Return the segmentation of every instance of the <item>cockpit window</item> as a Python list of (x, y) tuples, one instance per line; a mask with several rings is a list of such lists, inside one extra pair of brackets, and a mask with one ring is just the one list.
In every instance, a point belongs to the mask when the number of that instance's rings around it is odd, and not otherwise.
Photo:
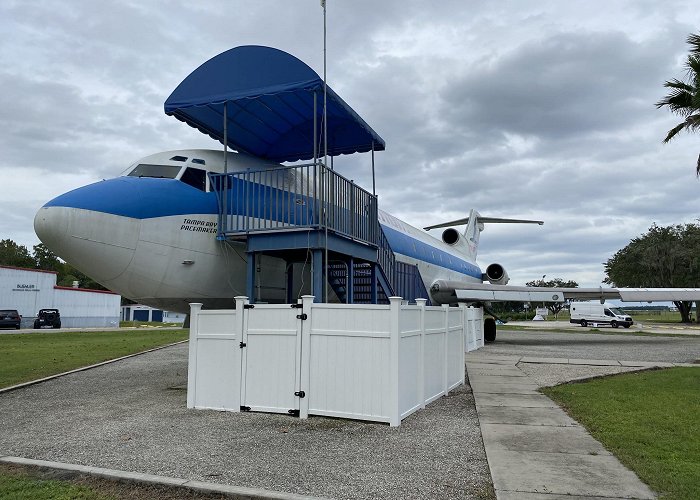
[(176, 161), (185, 162), (187, 161), (187, 157), (176, 155), (169, 159), (172, 161)]
[(185, 183), (202, 191), (206, 191), (206, 171), (197, 168), (187, 167), (183, 173), (180, 180)]
[(181, 166), (145, 164), (140, 164), (132, 170), (127, 176), (142, 177), (167, 178), (174, 179), (180, 171)]
[(205, 160), (196, 158), (194, 158), (190, 161), (194, 164), (199, 164), (204, 165), (206, 164)]

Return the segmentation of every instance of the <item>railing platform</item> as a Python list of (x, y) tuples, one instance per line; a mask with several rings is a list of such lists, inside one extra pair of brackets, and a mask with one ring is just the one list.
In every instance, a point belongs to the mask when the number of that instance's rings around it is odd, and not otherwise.
[(218, 238), (223, 239), (243, 240), (256, 233), (269, 233), (280, 234), (291, 231), (328, 230), (338, 236), (377, 247), (379, 230), (376, 196), (361, 188), (351, 181), (320, 163), (294, 166), (283, 166), (259, 170), (250, 170), (217, 174), (210, 174), (211, 184), (218, 197), (219, 205)]
[[(256, 254), (270, 255), (291, 262), (306, 262), (311, 252), (313, 287), (316, 297), (322, 297), (324, 286), (331, 286), (341, 300), (352, 303), (359, 301), (376, 303), (398, 293), (409, 299), (428, 296), (416, 267), (398, 263), (379, 224), (378, 218), (377, 197), (336, 172), (319, 163), (285, 166), (210, 175), (210, 182), (217, 195), (219, 206), (218, 239), (244, 243), (249, 256), (246, 288), (248, 296), (253, 297)], [(334, 264), (341, 262), (342, 266), (331, 269)]]

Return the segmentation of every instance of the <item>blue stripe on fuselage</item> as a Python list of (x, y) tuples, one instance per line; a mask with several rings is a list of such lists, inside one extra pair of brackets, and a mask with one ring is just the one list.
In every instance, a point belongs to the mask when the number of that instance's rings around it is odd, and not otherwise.
[[(45, 207), (58, 206), (83, 209), (140, 219), (192, 214), (218, 214), (218, 203), (216, 193), (212, 192), (207, 193), (174, 179), (169, 179), (125, 176), (96, 183), (63, 194), (45, 204)], [(229, 190), (229, 201), (230, 213), (234, 215), (246, 214), (253, 217), (268, 218), (272, 215), (276, 216), (278, 222), (304, 224), (311, 218), (311, 214), (305, 211), (306, 203), (299, 205), (290, 200), (290, 193), (257, 183), (234, 179)], [(264, 206), (258, 201), (263, 199), (267, 202)]]
[(391, 249), (396, 253), (403, 255), (461, 273), (465, 275), (481, 279), (482, 273), (479, 267), (474, 264), (462, 259), (402, 232), (382, 224), (381, 225)]
[[(193, 214), (218, 214), (218, 205), (216, 194), (212, 192), (207, 193), (192, 187), (178, 180), (170, 179), (130, 177), (126, 176), (95, 183), (63, 194), (45, 204), (45, 207), (64, 207), (77, 208), (133, 218), (140, 219)], [(480, 279), (482, 270), (473, 264), (402, 232), (382, 224), (389, 245), (394, 252)], [(252, 203), (246, 203), (242, 200), (235, 200), (231, 207), (233, 212), (244, 213), (244, 205), (259, 206), (255, 199), (264, 194), (263, 188), (253, 189), (247, 191), (253, 198)], [(288, 218), (290, 214), (281, 209), (283, 218)], [(290, 205), (281, 198), (283, 206)], [(295, 219), (300, 222), (302, 217)]]
[(178, 180), (154, 178), (120, 177), (119, 178), (102, 181), (63, 194), (45, 204), (45, 207), (57, 206), (83, 209), (139, 219), (191, 214), (218, 214), (218, 205), (215, 193), (206, 193)]

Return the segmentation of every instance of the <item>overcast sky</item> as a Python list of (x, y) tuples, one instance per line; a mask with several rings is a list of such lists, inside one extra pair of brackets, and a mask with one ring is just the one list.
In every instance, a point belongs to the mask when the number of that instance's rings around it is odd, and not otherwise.
[[(655, 222), (662, 225), (693, 222), (700, 216), (695, 165), (700, 149), (700, 135), (682, 134), (670, 144), (661, 144), (666, 132), (681, 119), (653, 106), (665, 93), (664, 80), (683, 77), (687, 34), (700, 31), (700, 10), (694, 1), (486, 1), (328, 0), (328, 83), (386, 140), (386, 151), (376, 154), (379, 207), (418, 227), (466, 216), (471, 207), (488, 216), (543, 219), (545, 226), (487, 226), (481, 238), (479, 264), (502, 263), (517, 285), (539, 277), (573, 279), (583, 286), (598, 286), (604, 277), (602, 263)], [(39, 242), (33, 231), (33, 216), (45, 202), (70, 189), (117, 175), (138, 158), (163, 150), (197, 147), (219, 149), (221, 145), (164, 113), (162, 104), (179, 82), (207, 59), (238, 45), (266, 45), (288, 51), (323, 75), (323, 18), (319, 0), (159, 1), (4, 0), (0, 5), (0, 210), (4, 237), (30, 247)], [(370, 155), (337, 158), (335, 168), (371, 190)]]

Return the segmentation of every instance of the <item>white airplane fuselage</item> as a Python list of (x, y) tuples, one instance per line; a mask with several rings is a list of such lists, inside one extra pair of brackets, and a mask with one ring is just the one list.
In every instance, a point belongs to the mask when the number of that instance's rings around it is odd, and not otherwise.
[[(206, 172), (224, 172), (224, 155), (222, 151), (202, 150), (182, 150), (158, 153), (137, 161), (119, 177), (98, 182), (66, 193), (48, 202), (35, 216), (35, 231), (42, 242), (58, 256), (105, 287), (138, 302), (167, 310), (188, 312), (190, 302), (201, 302), (209, 308), (230, 308), (236, 295), (246, 295), (247, 257), (245, 243), (217, 240), (218, 205), (216, 194), (210, 187)], [(417, 266), (427, 290), (438, 279), (458, 283), (482, 283), (482, 272), (472, 257), (457, 246), (448, 244), (380, 210), (379, 222), (398, 261)], [(282, 302), (286, 299), (287, 271), (295, 274), (295, 296), (310, 292), (310, 265), (295, 265), (290, 268), (283, 259), (260, 255), (256, 267), (256, 299), (271, 302)], [(228, 152), (227, 167), (228, 172), (281, 167), (254, 157)]]

